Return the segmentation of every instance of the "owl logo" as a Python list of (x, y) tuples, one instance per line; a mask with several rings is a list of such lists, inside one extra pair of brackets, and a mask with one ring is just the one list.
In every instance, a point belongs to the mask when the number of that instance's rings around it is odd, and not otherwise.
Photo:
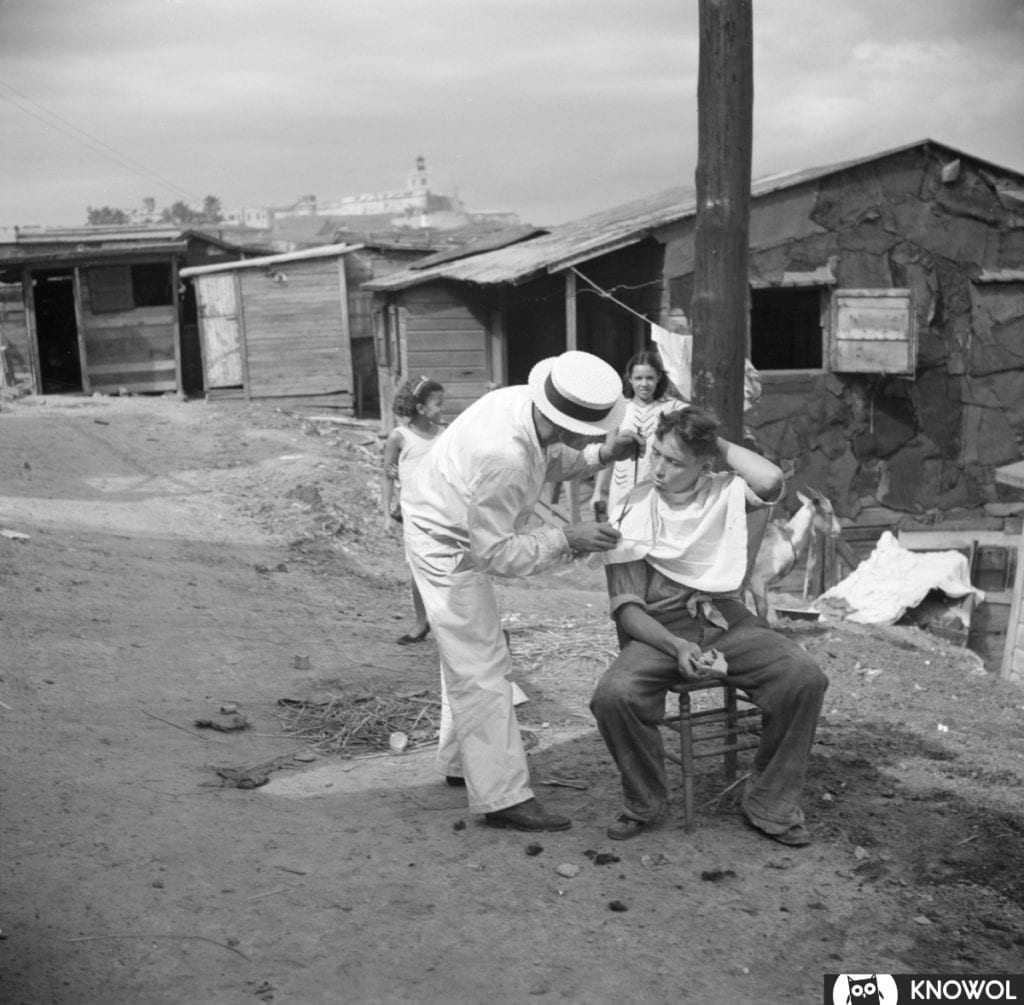
[(898, 1005), (898, 988), (892, 976), (887, 974), (847, 974), (836, 977), (833, 989), (833, 1005)]

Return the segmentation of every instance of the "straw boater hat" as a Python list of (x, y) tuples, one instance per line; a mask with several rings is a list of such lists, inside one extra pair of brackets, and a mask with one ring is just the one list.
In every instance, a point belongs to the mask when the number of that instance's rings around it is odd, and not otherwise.
[(571, 432), (587, 436), (601, 436), (619, 426), (625, 413), (626, 403), (622, 395), (622, 382), (620, 376), (608, 363), (589, 353), (573, 350), (540, 361), (531, 370), (528, 381), (533, 403), (544, 416), (556, 425)]

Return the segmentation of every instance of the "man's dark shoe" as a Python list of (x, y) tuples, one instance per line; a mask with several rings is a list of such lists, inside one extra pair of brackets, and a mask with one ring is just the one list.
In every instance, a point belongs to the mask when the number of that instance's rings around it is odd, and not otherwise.
[(465, 778), (461, 776), (456, 776), (446, 775), (446, 782), (449, 787), (465, 787), (466, 783)]
[(536, 799), (532, 798), (523, 802), (501, 810), (485, 814), (485, 823), (489, 826), (507, 828), (523, 831), (559, 831), (567, 829), (571, 826), (571, 820), (567, 817), (545, 811)]

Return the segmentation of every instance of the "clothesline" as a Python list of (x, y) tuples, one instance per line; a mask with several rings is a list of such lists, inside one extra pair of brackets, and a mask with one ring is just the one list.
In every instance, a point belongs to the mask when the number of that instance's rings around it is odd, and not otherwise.
[(574, 267), (570, 267), (570, 271), (583, 280), (597, 292), (601, 296), (611, 301), (648, 325), (655, 324), (651, 320), (616, 298), (613, 294), (601, 287), (584, 274)]

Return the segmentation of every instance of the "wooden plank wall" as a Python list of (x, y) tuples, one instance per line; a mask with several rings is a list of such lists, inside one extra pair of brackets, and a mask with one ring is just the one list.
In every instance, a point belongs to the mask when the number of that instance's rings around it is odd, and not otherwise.
[(89, 390), (107, 394), (122, 389), (132, 392), (164, 392), (178, 390), (176, 351), (177, 314), (174, 305), (140, 308), (124, 311), (92, 313), (89, 285), (89, 269), (81, 269), (81, 336), (84, 343)]
[(462, 298), (443, 286), (436, 285), (413, 288), (404, 292), (401, 303), (403, 356), (407, 363), (400, 380), (423, 374), (445, 386), (445, 416), (448, 421), (482, 396), (490, 379), (488, 332), (484, 321), (474, 313)]
[(31, 379), (32, 372), (30, 359), (28, 330), (24, 303), (22, 282), (12, 283), (0, 283), (0, 343), (5, 349), (5, 355), (7, 363), (15, 380)]
[(1005, 647), (1000, 674), (1004, 678), (1024, 684), (1024, 531), (1022, 531), (1008, 623)]
[[(276, 270), (239, 269), (248, 377), (248, 390), (251, 397), (277, 397), (337, 393), (352, 396), (352, 371), (349, 341), (342, 314), (338, 259), (332, 258), (282, 263)], [(281, 281), (274, 281), (275, 273), (286, 277)]]

